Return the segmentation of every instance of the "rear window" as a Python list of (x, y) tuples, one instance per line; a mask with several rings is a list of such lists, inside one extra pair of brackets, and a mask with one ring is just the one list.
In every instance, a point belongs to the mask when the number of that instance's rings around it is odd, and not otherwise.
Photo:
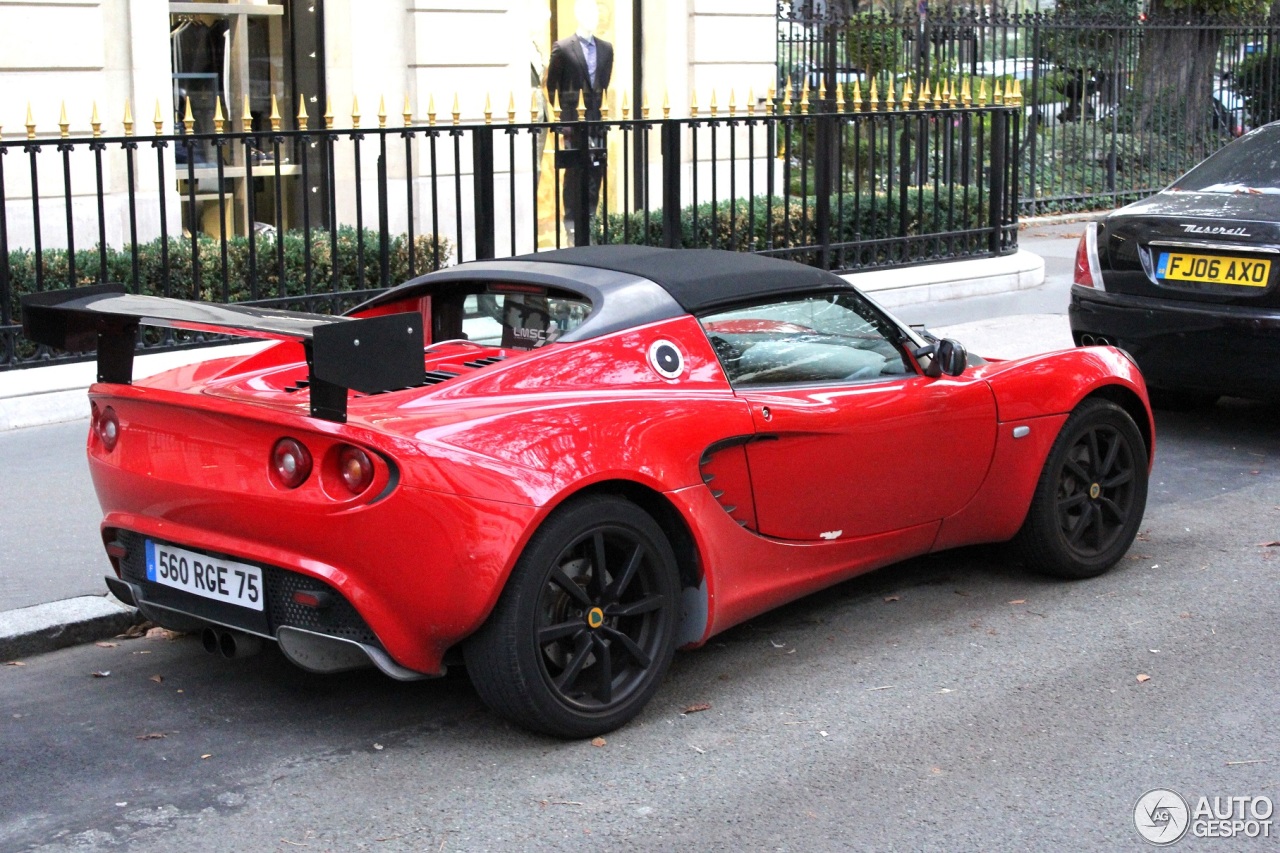
[(1178, 191), (1216, 193), (1251, 193), (1280, 194), (1280, 123), (1261, 127), (1219, 150), (1172, 185), (1171, 189)]
[(462, 333), (466, 339), (479, 343), (506, 348), (531, 349), (550, 343), (581, 325), (590, 312), (590, 301), (569, 295), (551, 295), (545, 292), (491, 292), (466, 295), (463, 307)]

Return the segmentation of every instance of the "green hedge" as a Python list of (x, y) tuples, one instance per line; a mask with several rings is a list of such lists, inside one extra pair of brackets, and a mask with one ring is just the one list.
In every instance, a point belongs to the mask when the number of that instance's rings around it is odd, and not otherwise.
[[(958, 186), (939, 189), (908, 187), (905, 208), (900, 192), (864, 192), (859, 196), (830, 197), (831, 223), (830, 240), (835, 243), (868, 241), (899, 237), (946, 236), (949, 232), (982, 227), (987, 223), (986, 197), (980, 206), (977, 190)], [(680, 211), (682, 247), (712, 247), (746, 251), (816, 247), (816, 197), (782, 199), (757, 196), (752, 199), (720, 202), (714, 210), (709, 202), (696, 207), (689, 206)], [(608, 215), (608, 235), (597, 231), (599, 242), (664, 245), (662, 209), (651, 210), (646, 228), (644, 212)]]
[[(344, 292), (380, 288), (379, 233), (366, 229), (361, 236), (353, 227), (341, 227), (337, 233), (337, 291)], [(129, 247), (107, 249), (107, 281), (121, 283), (139, 294), (164, 295), (163, 241), (159, 238), (137, 246), (138, 282), (133, 281), (133, 253)], [(98, 280), (100, 258), (97, 246), (75, 252), (76, 280), (71, 282), (68, 251), (61, 249), (43, 249), (43, 284), (45, 290), (92, 284)], [(245, 302), (255, 295), (250, 287), (249, 238), (236, 236), (227, 240), (228, 301)], [(190, 237), (168, 239), (169, 296), (187, 299), (198, 298), (193, 285)], [(302, 231), (284, 232), (284, 296), (306, 296), (306, 239)], [(222, 250), (219, 240), (203, 235), (198, 238), (201, 284), (199, 300), (222, 302)], [(259, 236), (255, 238), (257, 297), (264, 300), (282, 295), (275, 236)], [(330, 231), (311, 231), (312, 291), (322, 293), (332, 292), (335, 261)], [(35, 252), (22, 249), (9, 252), (9, 261), (13, 316), (17, 319), (20, 296), (36, 291)], [(389, 237), (390, 282), (397, 285), (409, 278), (409, 240), (402, 234)], [(420, 274), (436, 269), (432, 236), (415, 236), (415, 273)], [(452, 243), (441, 238), (439, 266), (446, 265), (453, 253)], [(363, 277), (358, 269), (358, 250), (362, 242), (364, 251)]]
[[(340, 227), (337, 233), (337, 293), (352, 293), (381, 287), (380, 245), (377, 231)], [(138, 277), (135, 287), (132, 251), (128, 248), (107, 248), (107, 281), (124, 284), (131, 292), (147, 295), (165, 295), (163, 241), (159, 238), (136, 246)], [(307, 299), (306, 239), (302, 231), (288, 231), (281, 236), (284, 253), (284, 296), (301, 298), (286, 307), (318, 311), (349, 308), (358, 298), (332, 302)], [(98, 280), (100, 258), (97, 246), (75, 251), (76, 281), (71, 280), (68, 251), (61, 249), (42, 250), (44, 291), (93, 284)], [(250, 285), (249, 238), (235, 236), (227, 241), (228, 301), (234, 303), (252, 300), (256, 294)], [(169, 297), (197, 299), (193, 282), (190, 237), (168, 239)], [(209, 236), (199, 236), (200, 301), (223, 302), (221, 242)], [(20, 297), (36, 291), (36, 259), (33, 250), (22, 249), (9, 252), (10, 310), (15, 323), (20, 322)], [(330, 231), (311, 231), (312, 293), (323, 295), (334, 293), (335, 254)], [(257, 299), (269, 299), (282, 296), (275, 236), (255, 237)], [(409, 279), (409, 241), (405, 234), (389, 237), (389, 276), (392, 286)], [(416, 275), (436, 269), (434, 238), (425, 234), (414, 238)], [(447, 265), (454, 249), (449, 240), (440, 238), (438, 266)], [(18, 337), (18, 360), (26, 360), (35, 354), (35, 346)], [(363, 276), (358, 268), (358, 250), (362, 243), (364, 252)], [(152, 343), (158, 335), (175, 334), (148, 330), (145, 338)]]

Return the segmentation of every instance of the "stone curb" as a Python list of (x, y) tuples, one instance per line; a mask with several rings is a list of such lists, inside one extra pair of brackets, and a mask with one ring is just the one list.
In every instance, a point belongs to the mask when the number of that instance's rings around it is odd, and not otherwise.
[(84, 596), (55, 602), (0, 612), (0, 663), (53, 651), (69, 646), (96, 641), (119, 634), (139, 619), (137, 611), (107, 596)]

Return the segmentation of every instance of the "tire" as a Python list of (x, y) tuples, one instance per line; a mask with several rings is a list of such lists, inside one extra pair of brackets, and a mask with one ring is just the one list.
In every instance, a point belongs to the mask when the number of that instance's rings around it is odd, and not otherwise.
[(680, 585), (674, 553), (660, 526), (636, 505), (617, 497), (601, 496), (576, 500), (553, 513), (530, 540), (487, 622), (464, 645), (464, 658), (472, 683), (484, 702), (495, 712), (528, 729), (562, 738), (585, 738), (611, 731), (634, 719), (656, 691), (673, 657), (678, 624)]
[(1132, 544), (1142, 520), (1148, 489), (1148, 459), (1145, 443), (1133, 419), (1122, 408), (1108, 401), (1093, 399), (1081, 403), (1065, 422), (1049, 453), (1026, 518), (1013, 543), (1029, 567), (1044, 574), (1073, 580), (1101, 575), (1119, 561)]

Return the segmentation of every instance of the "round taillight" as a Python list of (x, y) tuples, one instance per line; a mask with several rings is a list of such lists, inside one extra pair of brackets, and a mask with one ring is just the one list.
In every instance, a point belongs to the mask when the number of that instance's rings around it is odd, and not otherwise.
[(113, 450), (118, 441), (120, 433), (120, 426), (118, 417), (112, 408), (108, 406), (98, 413), (94, 421), (94, 426), (98, 436), (105, 450), (109, 452)]
[(367, 453), (358, 447), (346, 446), (341, 449), (338, 459), (340, 477), (346, 488), (354, 494), (359, 494), (371, 486), (374, 475), (374, 469), (372, 461)]
[(286, 488), (296, 488), (306, 481), (312, 470), (312, 458), (305, 446), (295, 439), (282, 437), (274, 446), (271, 457), (271, 471), (277, 482)]

